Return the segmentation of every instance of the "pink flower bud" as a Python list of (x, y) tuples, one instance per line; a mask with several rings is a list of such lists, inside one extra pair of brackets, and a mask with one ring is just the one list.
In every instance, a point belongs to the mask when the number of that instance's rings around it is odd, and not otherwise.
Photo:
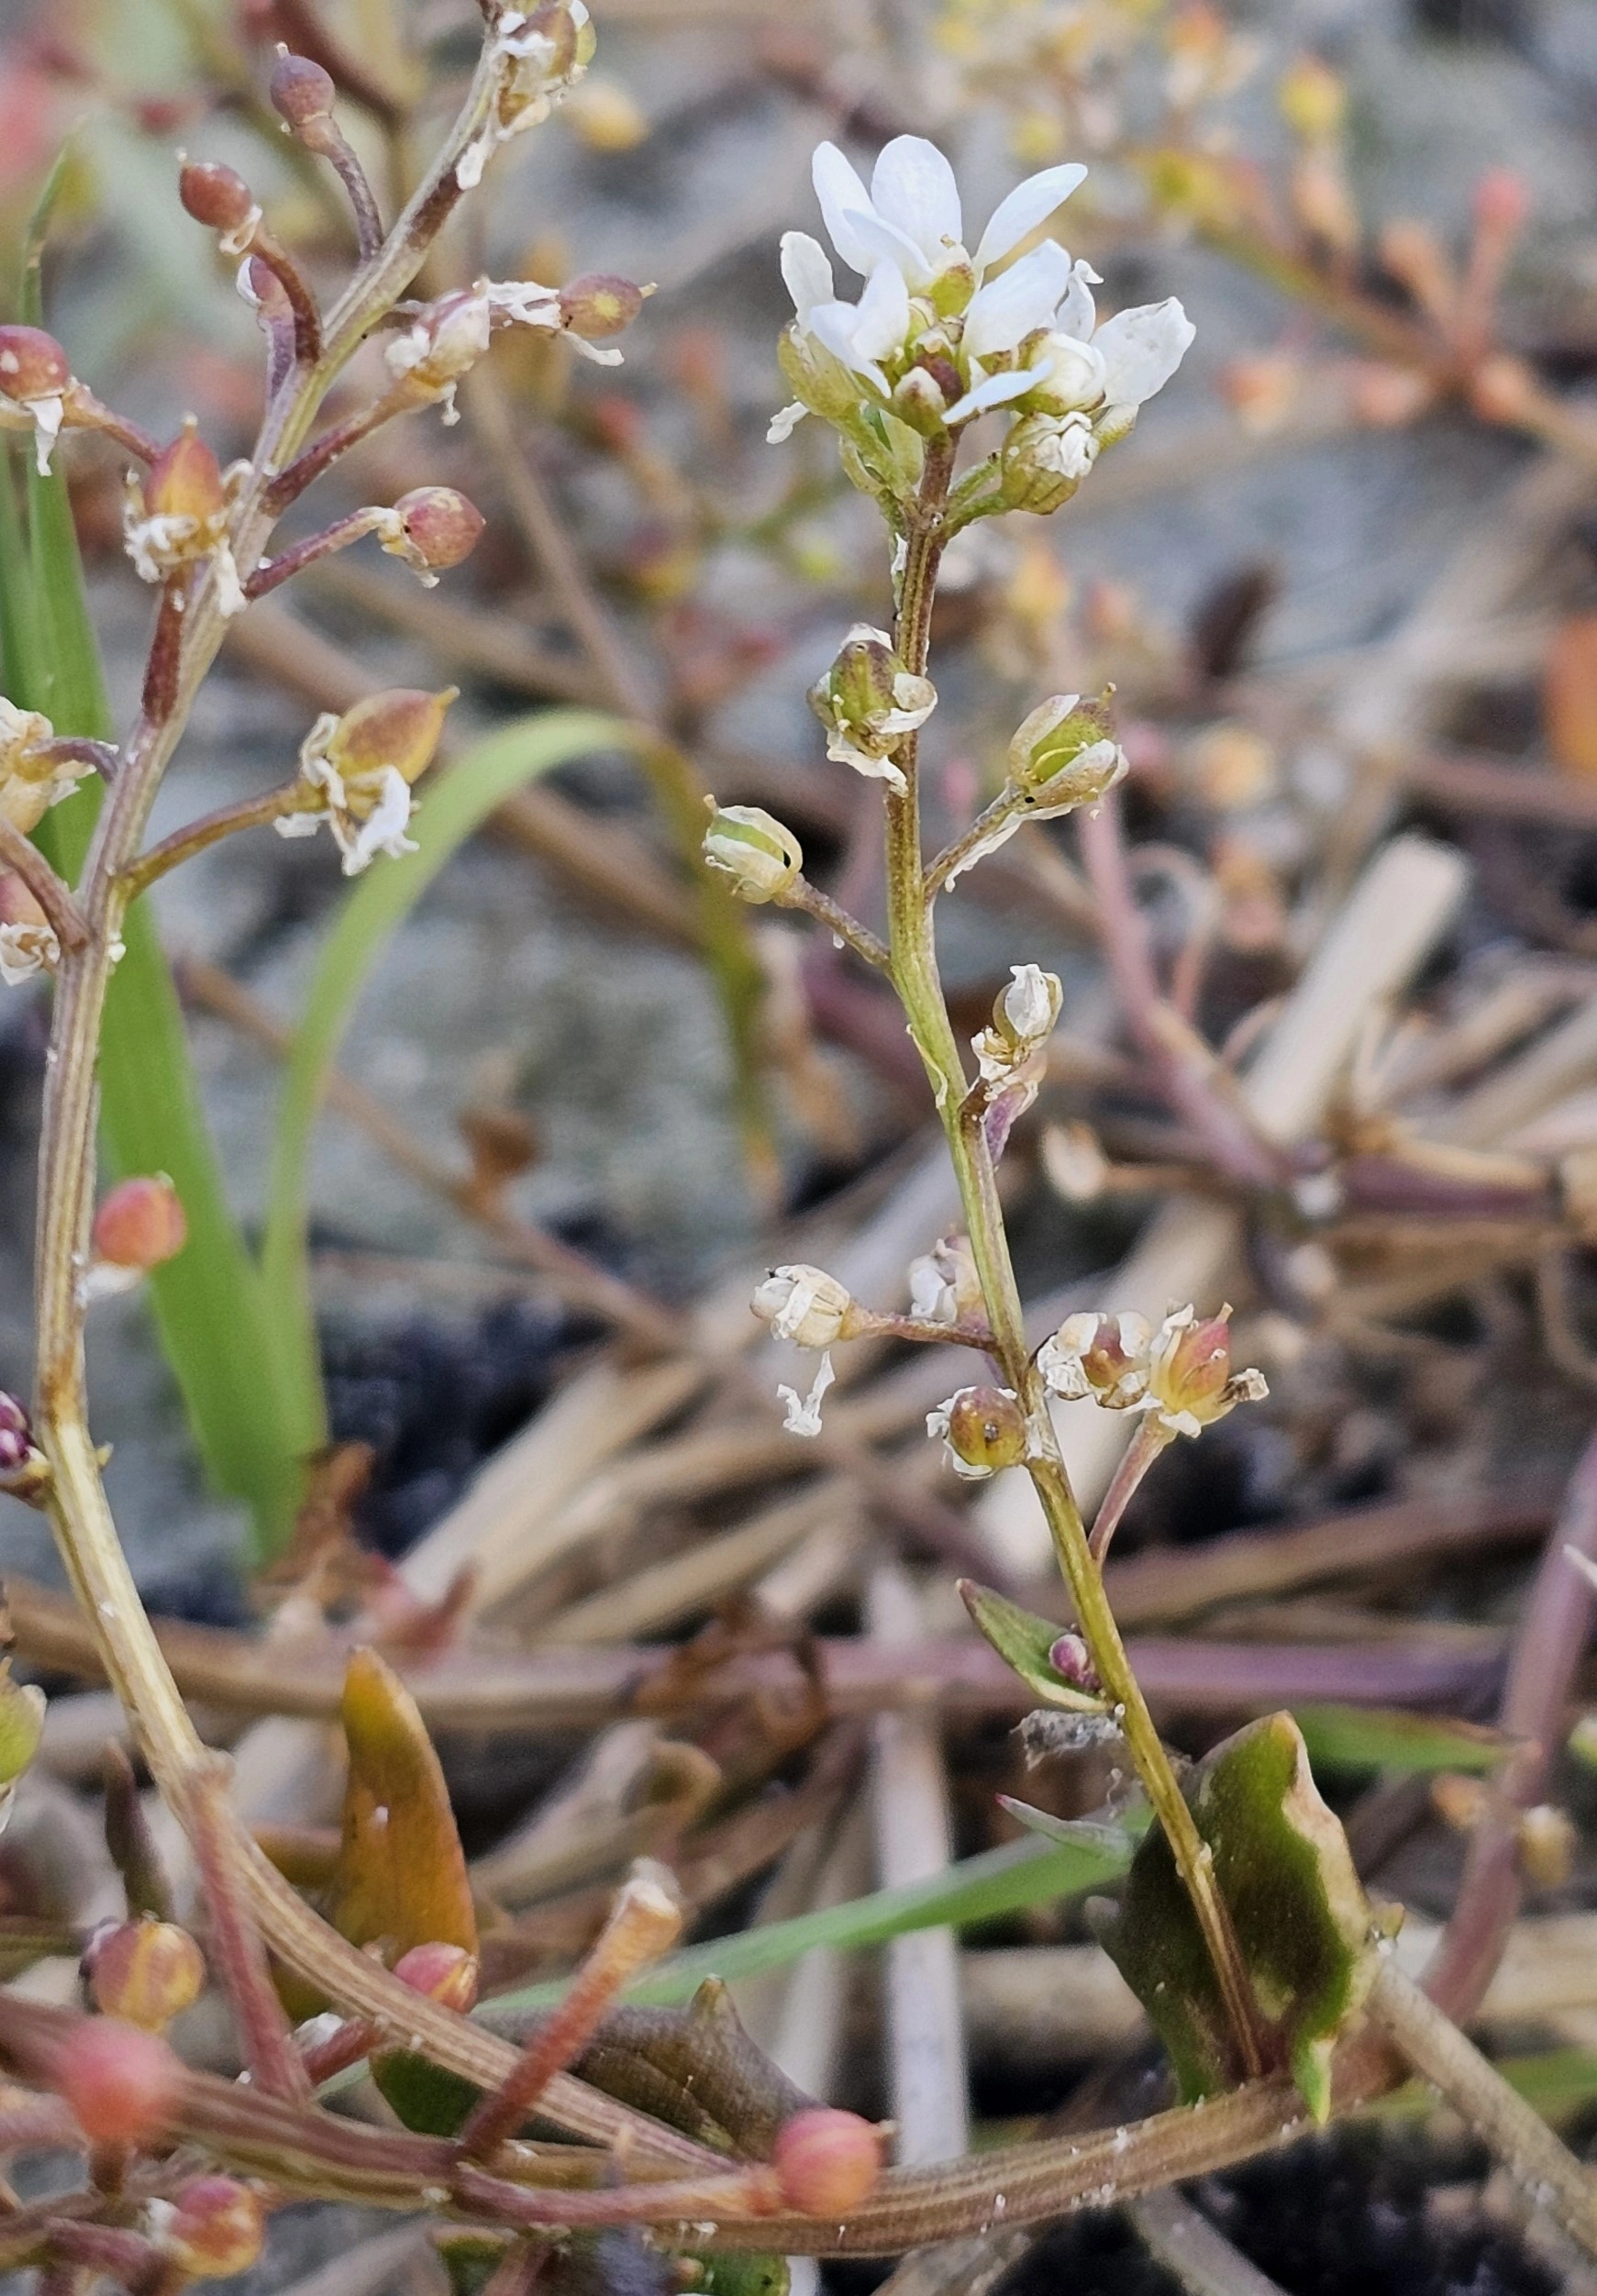
[(478, 1982), (478, 1961), (460, 1946), (434, 1941), (409, 1948), (394, 1965), (393, 1974), (413, 1990), (464, 2015), (475, 2004)]
[(72, 380), (67, 355), (54, 338), (39, 328), (21, 324), (0, 326), (0, 394), (18, 403), (60, 396)]
[(163, 2245), (183, 2270), (192, 2278), (206, 2279), (232, 2277), (248, 2269), (258, 2260), (263, 2242), (264, 2213), (256, 2193), (238, 2180), (223, 2175), (204, 2175), (189, 2180), (177, 2191), (175, 2212), (166, 2227)]
[(1100, 1679), (1084, 1638), (1074, 1631), (1068, 1631), (1058, 1637), (1051, 1647), (1048, 1655), (1050, 1666), (1066, 1682), (1084, 1691), (1096, 1691), (1101, 1687)]
[(823, 2106), (802, 2110), (787, 2121), (779, 2131), (771, 2157), (785, 2202), (798, 2213), (829, 2218), (843, 2218), (870, 2196), (881, 2178), (882, 2144), (877, 2128), (853, 2113)]
[(203, 526), (225, 515), (227, 505), (220, 467), (214, 452), (200, 438), (192, 418), (151, 466), (141, 486), (147, 516), (189, 518)]
[(33, 1448), (32, 1430), (28, 1415), (21, 1402), (8, 1393), (0, 1391), (0, 1473), (13, 1473), (26, 1463)]
[(407, 492), (394, 506), (404, 525), (405, 538), (431, 571), (444, 570), (459, 564), (471, 552), (486, 524), (482, 515), (466, 496), (449, 487), (430, 486)]
[(92, 2143), (135, 2143), (165, 2131), (178, 2109), (185, 2076), (182, 2062), (163, 2039), (114, 2017), (87, 2018), (75, 2027), (56, 2052), (50, 2080)]
[(115, 1186), (101, 1203), (94, 1221), (92, 1237), (95, 1257), (116, 1267), (149, 1270), (165, 1262), (181, 1251), (187, 1238), (186, 1217), (172, 1183), (164, 1174), (134, 1177)]
[(560, 290), (559, 299), (563, 321), (569, 331), (585, 339), (600, 339), (624, 330), (638, 316), (644, 298), (643, 292), (634, 283), (615, 274), (584, 274)]
[(150, 2032), (159, 2032), (198, 1998), (205, 1980), (205, 1966), (199, 1948), (188, 1933), (172, 1923), (147, 1919), (106, 1925), (92, 1938), (84, 1957), (84, 1969), (94, 2002), (105, 2013)]
[(179, 176), (179, 195), (185, 211), (196, 221), (221, 233), (234, 232), (243, 227), (256, 211), (256, 203), (247, 183), (234, 169), (220, 161), (193, 161), (183, 164)]
[(279, 56), (272, 72), (269, 93), (272, 103), (282, 116), (294, 128), (301, 128), (331, 115), (337, 95), (334, 80), (321, 66), (306, 57), (286, 52)]

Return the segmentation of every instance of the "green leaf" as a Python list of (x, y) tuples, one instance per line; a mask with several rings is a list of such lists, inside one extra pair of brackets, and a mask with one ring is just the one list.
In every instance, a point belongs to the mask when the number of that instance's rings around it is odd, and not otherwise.
[(1102, 1697), (1085, 1691), (1067, 1680), (1052, 1661), (1050, 1653), (1064, 1631), (1059, 1624), (1030, 1613), (1001, 1594), (969, 1580), (960, 1580), (958, 1589), (973, 1623), (997, 1653), (1038, 1699), (1055, 1707), (1083, 1714), (1102, 1714), (1106, 1711)]
[(699, 2258), (701, 2277), (693, 2289), (691, 2296), (789, 2296), (791, 2279), (786, 2260), (780, 2256), (727, 2254)]
[[(1361, 2002), (1372, 1974), (1371, 1918), (1341, 1826), (1314, 1787), (1303, 1738), (1291, 1714), (1279, 1714), (1256, 1721), (1212, 1750), (1182, 1783), (1199, 1831), (1212, 1853), (1214, 1880), (1230, 1914), (1261, 2015), (1316, 2120), (1329, 2111), (1329, 2060), (1336, 2035)], [(1217, 2093), (1237, 2079), (1228, 2020), (1198, 1924), (1162, 1831), (1153, 1831), (1137, 1852), (1118, 1912), (1099, 1924), (1099, 1936), (1164, 2039), (1185, 2099)]]
[(326, 1425), (306, 1254), (306, 1182), (310, 1142), (327, 1080), (362, 989), (384, 947), (449, 859), (505, 798), (530, 781), (593, 750), (630, 746), (630, 731), (620, 720), (596, 713), (561, 710), (520, 719), (488, 737), (427, 787), (411, 829), (418, 850), (369, 870), (342, 905), (322, 950), (285, 1068), (277, 1116), (261, 1270), (279, 1379), (309, 1437), (307, 1448), (325, 1439)]
[(1319, 1705), (1292, 1709), (1313, 1765), (1320, 1770), (1381, 1771), (1414, 1774), (1446, 1771), (1481, 1773), (1498, 1768), (1514, 1750), (1516, 1741), (1498, 1730), (1453, 1718), (1392, 1709)]

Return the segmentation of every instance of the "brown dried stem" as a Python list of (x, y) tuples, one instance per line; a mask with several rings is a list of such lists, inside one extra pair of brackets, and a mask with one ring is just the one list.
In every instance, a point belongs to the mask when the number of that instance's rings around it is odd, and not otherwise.
[(0, 813), (0, 865), (21, 880), (47, 916), (62, 951), (74, 951), (85, 947), (90, 928), (67, 887), (32, 841), (4, 815)]

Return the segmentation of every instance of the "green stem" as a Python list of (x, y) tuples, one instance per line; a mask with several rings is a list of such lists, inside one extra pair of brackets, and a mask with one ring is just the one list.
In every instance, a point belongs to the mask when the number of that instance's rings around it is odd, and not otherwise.
[[(992, 1352), (1028, 1414), (1035, 1454), (1027, 1462), (1080, 1625), (1141, 1781), (1165, 1834), (1208, 1947), (1247, 2074), (1257, 2077), (1265, 2062), (1258, 2013), (1230, 1916), (1214, 1881), (1210, 1850), (1200, 1836), (1125, 1650), (1057, 1442), (1044, 1391), (1031, 1358), (993, 1166), (979, 1107), (967, 1103), (967, 1080), (938, 976), (931, 901), (922, 862), (916, 738), (909, 735), (895, 752), (904, 786), (886, 790), (886, 859), (892, 970), (915, 1042), (927, 1070), (948, 1140), (993, 1337)], [(930, 447), (918, 495), (909, 507), (895, 636), (897, 652), (910, 674), (926, 675), (937, 570), (947, 537), (944, 516), (952, 471), (952, 449)]]

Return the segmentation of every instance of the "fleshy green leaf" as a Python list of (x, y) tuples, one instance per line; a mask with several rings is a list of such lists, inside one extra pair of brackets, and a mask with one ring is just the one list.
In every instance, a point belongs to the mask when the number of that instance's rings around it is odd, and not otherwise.
[(1050, 1653), (1064, 1631), (1058, 1624), (1030, 1613), (996, 1592), (968, 1580), (959, 1581), (959, 1591), (974, 1625), (998, 1654), (1038, 1699), (1052, 1706), (1077, 1713), (1101, 1714), (1105, 1712), (1103, 1700), (1070, 1682), (1052, 1663)]
[(1292, 1709), (1313, 1764), (1319, 1769), (1411, 1773), (1440, 1771), (1487, 1772), (1500, 1766), (1514, 1750), (1515, 1741), (1498, 1730), (1453, 1718), (1392, 1709), (1321, 1705)]
[[(1214, 1748), (1191, 1772), (1183, 1787), (1201, 1836), (1212, 1851), (1214, 1876), (1229, 1912), (1261, 2015), (1316, 2119), (1329, 2113), (1329, 2058), (1337, 2033), (1360, 2003), (1372, 1974), (1371, 1916), (1340, 1824), (1317, 1793), (1301, 1732), (1291, 1715), (1279, 1714), (1258, 1720)], [(1164, 2039), (1185, 2098), (1218, 2093), (1237, 2077), (1226, 2016), (1203, 1940), (1162, 1831), (1153, 1831), (1137, 1853), (1117, 1913), (1101, 1924), (1099, 1936)]]

